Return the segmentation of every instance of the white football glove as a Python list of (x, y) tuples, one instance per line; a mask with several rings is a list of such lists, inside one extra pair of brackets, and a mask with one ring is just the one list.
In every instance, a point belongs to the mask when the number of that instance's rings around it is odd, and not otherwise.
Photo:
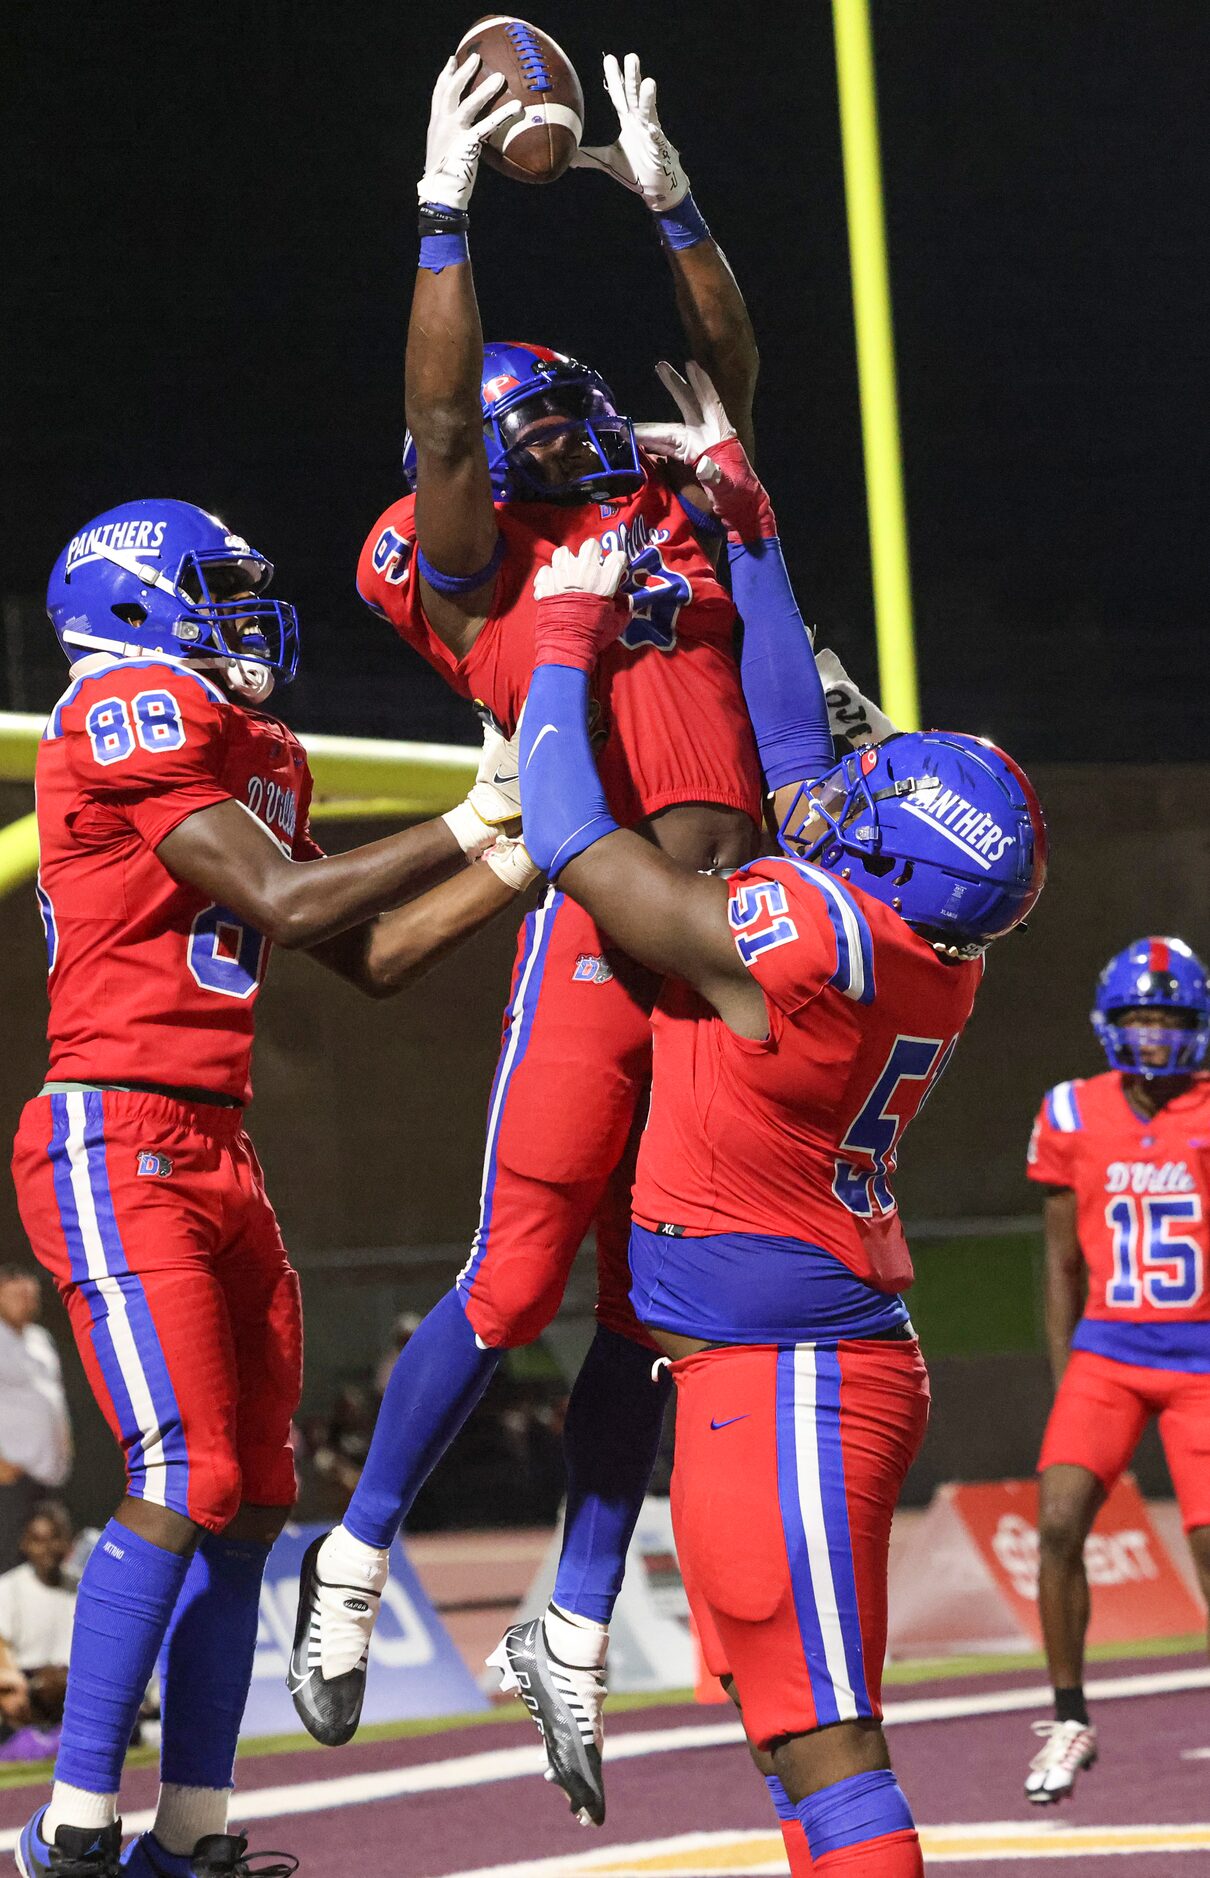
[(816, 666), (825, 691), (831, 733), (834, 738), (855, 748), (879, 742), (897, 733), (897, 727), (880, 708), (862, 694), (833, 651), (827, 648), (816, 651)]
[(736, 435), (716, 388), (707, 373), (692, 359), (686, 366), (688, 382), (666, 361), (659, 361), (656, 368), (658, 375), (682, 413), (682, 423), (635, 423), (634, 430), (636, 440), (649, 454), (673, 459), (693, 467), (710, 448)]
[(468, 92), (468, 86), (481, 65), (480, 55), (472, 53), (459, 65), (454, 55), (447, 60), (434, 87), (427, 139), (424, 174), (416, 187), (420, 203), (438, 203), (457, 211), (466, 211), (474, 186), (482, 147), (493, 132), (524, 109), (520, 102), (509, 98), (476, 122), (478, 114), (506, 83), (503, 74), (491, 74)]
[(566, 547), (556, 547), (550, 564), (542, 566), (535, 577), (534, 594), (538, 600), (564, 593), (577, 591), (607, 597), (616, 596), (627, 571), (627, 557), (621, 549), (613, 549), (603, 556), (597, 542), (589, 540), (574, 554)]
[(680, 203), (690, 188), (678, 152), (663, 131), (658, 116), (655, 79), (643, 77), (637, 54), (626, 54), (624, 72), (615, 55), (605, 54), (603, 65), (605, 87), (619, 117), (619, 138), (613, 145), (600, 147), (579, 146), (571, 160), (571, 167), (605, 171), (629, 190), (640, 195), (652, 213), (664, 213)]
[(467, 858), (478, 858), (490, 850), (503, 829), (519, 821), (521, 816), (518, 748), (518, 734), (507, 740), (495, 726), (487, 725), (475, 781), (466, 798), (443, 816)]
[(538, 878), (540, 871), (532, 861), (521, 839), (498, 836), (494, 844), (486, 850), (482, 858), (501, 881), (515, 892), (522, 892)]

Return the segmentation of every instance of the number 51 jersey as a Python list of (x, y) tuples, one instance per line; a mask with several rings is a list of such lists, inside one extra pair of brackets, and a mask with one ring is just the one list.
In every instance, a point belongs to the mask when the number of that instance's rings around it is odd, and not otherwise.
[(278, 719), (234, 705), (204, 674), (181, 661), (157, 656), (110, 661), (75, 680), (50, 717), (38, 752), (36, 777), (40, 862), (38, 895), (48, 943), (50, 1080), (155, 1083), (249, 1099), (253, 1009), (270, 949), (264, 936), (168, 873), (155, 849), (190, 814), (231, 798), (243, 804), (295, 860), (320, 856), (306, 825), (312, 784), (302, 745)]
[[(898, 1292), (913, 1281), (911, 1261), (891, 1185), (900, 1138), (947, 1064), (972, 1008), (984, 962), (947, 962), (892, 909), (822, 869), (787, 857), (757, 859), (731, 877), (728, 912), (736, 949), (764, 993), (770, 1027), (765, 1041), (737, 1037), (697, 994), (669, 979), (656, 1006), (651, 1114), (640, 1148), (633, 1209), (636, 1222), (652, 1231), (679, 1237), (737, 1233), (787, 1238), (829, 1251), (860, 1279), (885, 1292)], [(759, 1289), (762, 1276), (756, 1259), (750, 1281)]]

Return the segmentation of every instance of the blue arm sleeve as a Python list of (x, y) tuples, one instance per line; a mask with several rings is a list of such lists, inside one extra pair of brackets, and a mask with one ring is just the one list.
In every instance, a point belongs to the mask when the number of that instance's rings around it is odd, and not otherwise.
[(551, 880), (573, 858), (619, 826), (609, 813), (591, 749), (587, 728), (588, 674), (560, 665), (541, 665), (535, 670), (529, 691), (522, 728), (520, 758), (523, 840), (532, 860)]
[(777, 537), (744, 544), (730, 543), (728, 551), (734, 601), (744, 623), (740, 677), (767, 785), (771, 791), (787, 783), (812, 779), (832, 768), (834, 757), (824, 690), (816, 668), (810, 639), (794, 595)]

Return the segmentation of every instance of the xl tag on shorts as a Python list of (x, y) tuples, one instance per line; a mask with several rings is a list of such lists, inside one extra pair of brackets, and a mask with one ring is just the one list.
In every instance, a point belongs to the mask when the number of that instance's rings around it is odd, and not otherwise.
[(173, 1173), (173, 1163), (170, 1157), (157, 1152), (144, 1150), (138, 1152), (137, 1167), (137, 1176), (166, 1178)]

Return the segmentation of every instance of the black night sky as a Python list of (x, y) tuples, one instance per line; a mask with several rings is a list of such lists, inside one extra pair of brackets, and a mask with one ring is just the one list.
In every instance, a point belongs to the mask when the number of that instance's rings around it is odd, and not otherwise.
[[(158, 7), (119, 4), (12, 6), (4, 26), (6, 219), (2, 598), (37, 595), (61, 542), (95, 511), (142, 494), (176, 494), (217, 509), (278, 563), (277, 589), (301, 607), (305, 666), (285, 713), (305, 727), (470, 740), (474, 728), (461, 706), (358, 603), (352, 581), (361, 538), (398, 489), (404, 325), (415, 258), (414, 204), (432, 81), (475, 9), (402, 0), (265, 0)], [(925, 719), (994, 733), (1025, 760), (1176, 760), (1208, 756), (1205, 564), (1210, 22), (1202, 0), (872, 0)], [(598, 69), (601, 50), (638, 51), (659, 80), (664, 124), (684, 154), (697, 198), (747, 292), (763, 354), (758, 443), (805, 609), (862, 678), (874, 678), (872, 620), (830, 12), (825, 0), (780, 6), (542, 0), (536, 15), (578, 63), (589, 101), (589, 142), (613, 136)], [(596, 364), (635, 418), (664, 410), (653, 361), (683, 354), (664, 265), (641, 206), (601, 177), (573, 175), (549, 190), (524, 189), (484, 172), (472, 206), (472, 251), (487, 333), (547, 342)], [(53, 658), (14, 677), (11, 642), (4, 702), (48, 704), (58, 687)]]

